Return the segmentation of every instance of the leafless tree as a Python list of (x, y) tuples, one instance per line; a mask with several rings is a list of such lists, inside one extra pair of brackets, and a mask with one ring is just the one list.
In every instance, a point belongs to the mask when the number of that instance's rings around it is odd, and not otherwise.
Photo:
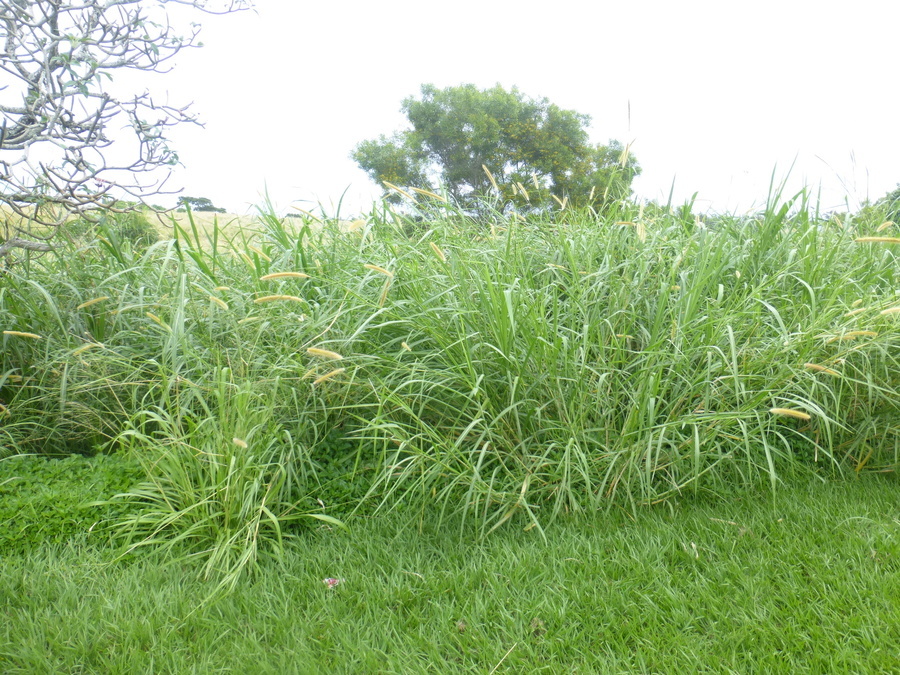
[(180, 5), (211, 14), (226, 14), (248, 8), (252, 0), (0, 0), (0, 220), (0, 260), (14, 249), (50, 250), (49, 240), (73, 214), (89, 217), (100, 209), (115, 209), (122, 200), (143, 203), (149, 196), (169, 192), (165, 183), (178, 157), (167, 141), (168, 130), (181, 123), (198, 123), (188, 107), (161, 102), (148, 91), (124, 97), (115, 93), (112, 76), (118, 71), (168, 72), (170, 60), (183, 49), (198, 46), (199, 25), (189, 22), (182, 36), (169, 21)]

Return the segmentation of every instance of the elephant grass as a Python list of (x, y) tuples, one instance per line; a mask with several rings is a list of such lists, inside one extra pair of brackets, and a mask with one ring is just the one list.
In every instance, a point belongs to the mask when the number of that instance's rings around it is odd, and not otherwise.
[(773, 194), (766, 209), (750, 216), (697, 217), (691, 210), (622, 203), (601, 212), (561, 210), (522, 217), (488, 210), (476, 216), (430, 200), (399, 214), (384, 204), (353, 224), (282, 218), (262, 210), (254, 228), (225, 233), (192, 220), (174, 228), (175, 237), (141, 249), (108, 233), (14, 267), (1, 285), (0, 453), (126, 452), (141, 460), (147, 480), (115, 499), (135, 506), (133, 518), (110, 524), (130, 552), (149, 544), (172, 555), (203, 558), (209, 575), (225, 574), (229, 587), (267, 551), (284, 551), (284, 534), (328, 519), (394, 509), (412, 524), (436, 517), (474, 538), (519, 526), (541, 533), (559, 516), (630, 510), (688, 495), (728, 497), (736, 488), (766, 484), (773, 495), (791, 488), (787, 477), (805, 473), (819, 478), (894, 470), (900, 460), (897, 247), (877, 222), (821, 218), (803, 193), (787, 200)]

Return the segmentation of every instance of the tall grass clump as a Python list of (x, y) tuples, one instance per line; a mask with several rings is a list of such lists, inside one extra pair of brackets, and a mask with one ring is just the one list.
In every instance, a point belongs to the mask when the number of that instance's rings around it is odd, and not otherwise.
[(281, 219), (264, 209), (255, 228), (232, 231), (173, 223), (175, 238), (141, 248), (105, 237), (75, 243), (8, 271), (1, 288), (0, 452), (124, 451), (142, 458), (147, 480), (124, 498), (143, 509), (118, 529), (132, 546), (168, 542), (204, 553), (208, 571), (232, 572), (250, 564), (303, 514), (345, 515), (355, 507), (403, 508), (413, 515), (430, 508), (483, 534), (513, 519), (533, 528), (560, 514), (656, 502), (684, 492), (726, 494), (735, 484), (778, 484), (799, 469), (827, 473), (892, 470), (898, 462), (898, 268), (896, 230), (863, 218), (820, 218), (803, 193), (785, 201), (776, 193), (765, 210), (750, 216), (697, 217), (689, 204), (677, 209), (619, 202), (601, 211), (561, 209), (522, 216), (485, 206), (477, 217), (446, 203), (439, 194), (421, 192), (401, 214), (384, 205), (353, 223), (313, 217)]

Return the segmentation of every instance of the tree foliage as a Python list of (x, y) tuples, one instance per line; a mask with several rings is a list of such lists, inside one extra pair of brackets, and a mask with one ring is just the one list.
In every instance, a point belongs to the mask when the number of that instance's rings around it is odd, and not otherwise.
[[(410, 97), (403, 101), (402, 110), (412, 128), (390, 135), (360, 142), (351, 156), (375, 182), (436, 190), (443, 186), (455, 200), (465, 203), (476, 203), (494, 191), (499, 191), (504, 199), (520, 205), (540, 206), (553, 196), (560, 202), (584, 204), (628, 196), (633, 178), (641, 172), (637, 161), (620, 142), (611, 141), (606, 145), (591, 145), (586, 129), (591, 117), (553, 105), (545, 98), (531, 100), (514, 87), (510, 92), (499, 86), (481, 90), (470, 84), (441, 89), (427, 83), (421, 87), (421, 98)], [(397, 193), (385, 193), (389, 199)]]
[(180, 210), (188, 208), (192, 211), (197, 212), (202, 212), (225, 213), (226, 209), (215, 206), (209, 198), (199, 197), (182, 196), (178, 199)]
[(118, 198), (143, 202), (150, 195), (164, 193), (168, 169), (179, 161), (176, 153), (169, 145), (167, 136), (172, 126), (197, 122), (187, 107), (161, 102), (147, 91), (121, 97), (110, 83), (118, 71), (167, 72), (170, 61), (185, 48), (199, 46), (197, 24), (190, 24), (183, 36), (171, 25), (168, 6), (187, 6), (206, 13), (230, 13), (249, 6), (249, 0), (0, 0), (0, 69), (4, 74), (0, 95), (0, 197), (4, 224), (0, 249), (0, 258), (16, 247), (47, 251), (46, 241), (74, 214), (87, 217), (98, 209), (110, 209)]

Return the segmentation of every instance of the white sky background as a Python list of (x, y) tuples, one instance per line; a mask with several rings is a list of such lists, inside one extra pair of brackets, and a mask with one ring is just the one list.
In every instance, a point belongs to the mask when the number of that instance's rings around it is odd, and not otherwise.
[(900, 110), (895, 79), (900, 53), (894, 38), (900, 21), (900, 3), (886, 0), (846, 2), (793, 0), (741, 2), (684, 0), (511, 2), (458, 0), (454, 2), (256, 0), (257, 12), (218, 17), (201, 15), (203, 48), (180, 54), (172, 72), (151, 81), (155, 95), (167, 90), (173, 102), (191, 102), (207, 128), (179, 128), (173, 139), (185, 168), (178, 170), (172, 183), (239, 214), (254, 210), (266, 189), (280, 213), (293, 205), (334, 215), (339, 197), (346, 190), (341, 217), (368, 211), (380, 191), (348, 156), (358, 142), (403, 128), (402, 99), (418, 94), (422, 82), (444, 87), (470, 82), (484, 89), (497, 83), (592, 116), (591, 139), (598, 143), (613, 138), (629, 142), (644, 171), (634, 184), (638, 197), (666, 201), (674, 179), (674, 201), (682, 202), (698, 191), (697, 209), (738, 212), (764, 205), (772, 172), (782, 179), (793, 163), (788, 189), (822, 188), (822, 210), (856, 208), (860, 200), (878, 198), (900, 183)]

